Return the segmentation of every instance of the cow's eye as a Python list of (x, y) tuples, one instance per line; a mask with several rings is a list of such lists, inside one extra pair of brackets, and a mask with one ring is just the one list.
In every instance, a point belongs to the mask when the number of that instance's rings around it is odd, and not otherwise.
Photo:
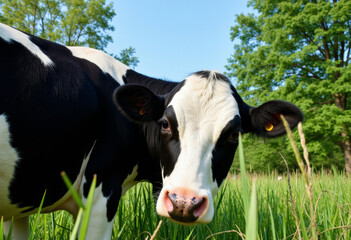
[(236, 131), (231, 134), (233, 135), (230, 135), (230, 141), (236, 141), (237, 140), (239, 136), (239, 132)]
[(229, 139), (230, 142), (237, 142), (238, 140), (239, 135), (239, 131), (234, 131), (231, 135)]
[(161, 119), (160, 125), (161, 123), (161, 128), (163, 132), (170, 132), (170, 125), (168, 121), (164, 119), (162, 121)]

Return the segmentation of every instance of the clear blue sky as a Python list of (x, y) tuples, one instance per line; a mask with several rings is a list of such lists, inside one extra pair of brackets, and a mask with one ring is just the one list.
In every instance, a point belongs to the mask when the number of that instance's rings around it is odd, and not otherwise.
[(122, 50), (131, 46), (136, 49), (136, 55), (140, 61), (135, 70), (149, 76), (168, 79), (174, 81), (180, 81), (193, 72), (205, 69), (216, 70), (224, 73), (227, 60), (234, 52), (233, 48), (234, 44), (230, 39), (230, 27), (234, 25), (235, 15), (242, 13), (253, 12), (247, 6), (247, 0), (196, 0), (179, 0), (175, 1), (159, 0), (117, 0), (113, 2), (116, 14), (112, 22), (115, 27), (115, 31), (111, 34), (114, 42), (108, 45), (107, 52), (112, 53), (118, 53)]

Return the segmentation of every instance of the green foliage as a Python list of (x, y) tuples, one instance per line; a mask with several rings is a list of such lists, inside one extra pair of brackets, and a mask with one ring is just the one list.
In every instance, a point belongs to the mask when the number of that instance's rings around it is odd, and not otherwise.
[(115, 56), (114, 57), (121, 62), (134, 69), (137, 65), (139, 62), (138, 58), (134, 56), (135, 52), (135, 49), (131, 47), (124, 49), (120, 52), (120, 56), (117, 55)]
[(112, 37), (105, 31), (113, 31), (114, 27), (109, 24), (115, 14), (112, 3), (106, 5), (105, 0), (15, 0), (2, 0), (3, 5), (1, 6), (2, 20), (5, 23), (18, 29), (37, 36), (66, 45), (73, 46), (77, 45), (84, 46), (88, 46), (93, 48), (102, 49), (110, 42), (112, 42)]
[[(236, 24), (231, 31), (231, 40), (240, 40), (240, 44), (234, 45), (234, 53), (230, 59), (227, 68), (229, 76), (236, 82), (238, 91), (250, 104), (255, 106), (272, 99), (283, 99), (293, 102), (303, 110), (305, 117), (304, 128), (312, 164), (314, 167), (337, 165), (341, 165), (343, 155), (346, 155), (345, 144), (350, 144), (351, 114), (350, 100), (351, 86), (351, 67), (350, 63), (351, 35), (351, 1), (347, 0), (334, 1), (320, 0), (311, 1), (303, 0), (296, 1), (280, 0), (251, 0), (248, 5), (254, 8), (258, 14), (238, 15), (236, 19)], [(251, 161), (255, 164), (260, 161), (267, 161), (258, 156), (264, 155), (271, 159), (268, 155), (287, 148), (288, 142), (274, 141), (270, 148), (263, 149), (258, 147), (256, 139), (248, 140), (246, 146), (253, 145)], [(279, 166), (283, 166), (282, 161)]]
[[(114, 26), (110, 25), (112, 19), (116, 14), (113, 8), (113, 2), (107, 4), (105, 0), (1, 0), (0, 7), (0, 21), (27, 33), (41, 37), (45, 39), (63, 44), (69, 46), (86, 46), (97, 49), (102, 50), (106, 47), (108, 43), (112, 43), (112, 38), (109, 33), (114, 30)], [(139, 63), (138, 59), (134, 56), (135, 52), (135, 48), (129, 48), (121, 51), (120, 56), (114, 56), (119, 60), (128, 65), (135, 67)]]

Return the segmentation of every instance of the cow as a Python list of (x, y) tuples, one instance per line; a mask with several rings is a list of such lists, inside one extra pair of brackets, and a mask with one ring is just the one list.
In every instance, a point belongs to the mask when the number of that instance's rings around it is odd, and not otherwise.
[(229, 170), (238, 144), (238, 133), (252, 133), (265, 138), (277, 137), (285, 133), (280, 114), (285, 116), (292, 129), (304, 118), (301, 110), (291, 103), (279, 100), (269, 101), (257, 107), (248, 106), (242, 99), (227, 77), (216, 71), (205, 70), (193, 73), (181, 82), (172, 82), (145, 76), (129, 68), (102, 51), (84, 47), (68, 47), (22, 32), (0, 23), (0, 215), (8, 222), (14, 216), (14, 239), (28, 239), (28, 216), (37, 211), (44, 193), (46, 191), (42, 212), (65, 210), (76, 216), (79, 209), (61, 178), (61, 172), (65, 171), (85, 204), (94, 174), (97, 180), (87, 235), (87, 239), (111, 239), (112, 228), (120, 197), (131, 187), (142, 180), (152, 182), (154, 193), (158, 193), (156, 208), (158, 214), (181, 224), (209, 223), (214, 215), (213, 200)]

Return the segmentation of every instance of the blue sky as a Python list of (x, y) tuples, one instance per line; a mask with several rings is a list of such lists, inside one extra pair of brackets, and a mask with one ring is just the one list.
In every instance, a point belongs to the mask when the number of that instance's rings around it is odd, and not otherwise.
[(235, 15), (242, 13), (253, 12), (247, 6), (247, 0), (203, 0), (199, 1), (185, 0), (170, 1), (162, 0), (117, 0), (113, 2), (116, 14), (112, 22), (115, 27), (115, 31), (111, 34), (114, 42), (108, 45), (107, 52), (112, 53), (118, 53), (122, 50), (131, 46), (136, 49), (136, 55), (140, 61), (135, 70), (149, 76), (167, 79), (174, 81), (180, 81), (193, 72), (205, 69), (216, 70), (224, 73), (227, 60), (233, 53), (233, 48), (234, 44), (230, 39), (230, 27), (234, 25)]

